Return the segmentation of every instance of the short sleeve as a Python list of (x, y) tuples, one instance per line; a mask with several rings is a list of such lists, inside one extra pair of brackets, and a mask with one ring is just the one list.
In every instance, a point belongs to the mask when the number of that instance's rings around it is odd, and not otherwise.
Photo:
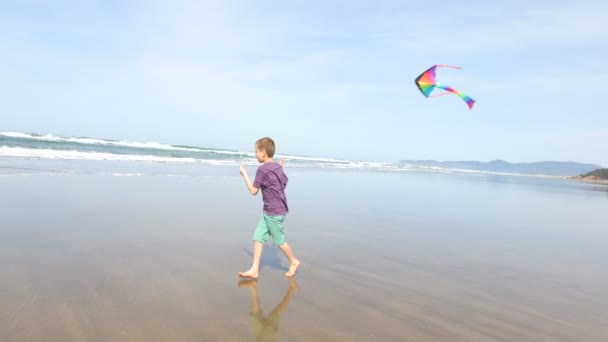
[(265, 174), (259, 167), (256, 172), (256, 176), (254, 181), (253, 186), (258, 189), (261, 188), (263, 177), (264, 179)]

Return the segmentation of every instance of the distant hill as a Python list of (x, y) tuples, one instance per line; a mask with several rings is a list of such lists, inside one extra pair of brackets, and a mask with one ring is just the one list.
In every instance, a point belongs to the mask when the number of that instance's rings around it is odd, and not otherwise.
[(601, 168), (601, 166), (592, 164), (585, 164), (573, 162), (567, 162), (549, 161), (526, 163), (512, 163), (502, 160), (494, 160), (489, 162), (471, 161), (443, 161), (443, 162), (432, 160), (400, 160), (398, 164), (420, 167), (434, 167), (446, 169), (454, 169), (506, 173), (550, 175), (555, 176), (564, 176), (581, 175)]
[(603, 169), (599, 169), (589, 172), (578, 177), (575, 178), (578, 178), (588, 180), (608, 180), (608, 168), (601, 168)]

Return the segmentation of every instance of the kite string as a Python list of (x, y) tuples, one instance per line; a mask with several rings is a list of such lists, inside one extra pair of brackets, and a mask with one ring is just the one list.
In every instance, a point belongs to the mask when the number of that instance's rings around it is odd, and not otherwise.
[(428, 97), (436, 97), (452, 94), (456, 94), (453, 92), (448, 91), (443, 93), (431, 95)]

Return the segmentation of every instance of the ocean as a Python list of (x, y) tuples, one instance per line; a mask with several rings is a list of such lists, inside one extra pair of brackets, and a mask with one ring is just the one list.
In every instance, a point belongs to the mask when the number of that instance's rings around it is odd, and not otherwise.
[[(245, 165), (254, 166), (258, 164), (253, 149), (249, 151), (240, 151), (227, 149), (124, 140), (114, 140), (86, 137), (71, 137), (47, 134), (12, 132), (0, 132), (0, 175), (56, 174), (71, 174), (75, 173), (125, 175), (200, 175), (201, 168), (208, 170), (207, 166), (232, 166)], [(277, 153), (275, 160), (285, 159), (289, 167), (301, 169), (314, 169), (361, 170), (383, 172), (414, 172), (483, 174), (551, 178), (562, 178), (557, 176), (522, 174), (449, 168), (445, 167), (416, 165), (395, 161), (369, 161), (286, 154)]]
[[(46, 171), (52, 173), (76, 173), (81, 172), (92, 173), (96, 171), (89, 165), (102, 165), (98, 163), (85, 163), (92, 162), (106, 161), (105, 165), (113, 165), (113, 171), (116, 175), (127, 174), (196, 174), (196, 166), (217, 166), (258, 165), (253, 151), (241, 151), (181, 145), (175, 145), (153, 142), (121, 141), (84, 137), (67, 137), (49, 134), (10, 132), (0, 132), (0, 162), (4, 161), (5, 167), (11, 161), (23, 164), (23, 160), (30, 160), (29, 165), (23, 165), (21, 173)], [(286, 159), (290, 166), (306, 168), (365, 169), (383, 171), (395, 171), (411, 169), (406, 165), (400, 165), (393, 163), (354, 161), (343, 159), (277, 154), (274, 159)], [(112, 162), (142, 162), (155, 163), (158, 167), (144, 166), (134, 168), (132, 163), (110, 163)], [(13, 165), (13, 174), (19, 173), (17, 166)], [(157, 164), (170, 165), (163, 168)], [(102, 167), (104, 173), (108, 167)]]

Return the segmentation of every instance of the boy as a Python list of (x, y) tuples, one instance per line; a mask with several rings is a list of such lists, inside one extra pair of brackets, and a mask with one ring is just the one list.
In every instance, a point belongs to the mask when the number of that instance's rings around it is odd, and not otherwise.
[(287, 202), (284, 190), (289, 181), (282, 168), (284, 161), (277, 163), (272, 160), (275, 150), (275, 142), (270, 138), (261, 138), (255, 144), (257, 162), (263, 163), (256, 172), (255, 182), (251, 182), (245, 168), (241, 165), (240, 173), (243, 177), (250, 193), (255, 196), (261, 188), (264, 205), (263, 211), (254, 233), (253, 263), (249, 270), (238, 273), (239, 277), (257, 279), (259, 274), (259, 265), (264, 243), (270, 235), (275, 243), (288, 259), (290, 263), (289, 270), (284, 274), (289, 277), (294, 276), (300, 263), (293, 253), (289, 245), (285, 242), (284, 227), (284, 219), (288, 209)]

